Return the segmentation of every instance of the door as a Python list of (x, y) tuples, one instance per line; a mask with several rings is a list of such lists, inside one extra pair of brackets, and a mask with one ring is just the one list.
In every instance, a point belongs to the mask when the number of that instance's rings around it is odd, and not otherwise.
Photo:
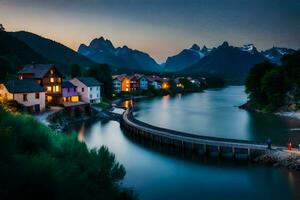
[(34, 111), (37, 113), (40, 112), (40, 105), (38, 104), (37, 103), (34, 107)]

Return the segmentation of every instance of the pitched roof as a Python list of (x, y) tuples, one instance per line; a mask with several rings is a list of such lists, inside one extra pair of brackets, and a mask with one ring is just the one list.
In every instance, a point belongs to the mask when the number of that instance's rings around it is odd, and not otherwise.
[(25, 65), (22, 70), (21, 69), (18, 73), (20, 74), (25, 73), (32, 73), (34, 78), (43, 78), (50, 69), (52, 67), (56, 67), (52, 64), (34, 64), (30, 65)]
[(62, 81), (62, 85), (61, 83), (62, 88), (68, 88), (77, 87), (70, 82), (70, 81)]
[(23, 93), (40, 92), (44, 92), (43, 86), (42, 88), (38, 83), (37, 84), (34, 80), (30, 79), (26, 79), (24, 80), (11, 80), (5, 83), (4, 84), (7, 89), (10, 93)]
[(122, 74), (120, 75), (116, 75), (112, 76), (113, 80), (117, 80), (116, 79), (120, 81), (122, 81), (126, 76), (126, 74)]
[(87, 86), (90, 87), (96, 86), (100, 86), (102, 84), (95, 79), (91, 77), (78, 77), (77, 79)]

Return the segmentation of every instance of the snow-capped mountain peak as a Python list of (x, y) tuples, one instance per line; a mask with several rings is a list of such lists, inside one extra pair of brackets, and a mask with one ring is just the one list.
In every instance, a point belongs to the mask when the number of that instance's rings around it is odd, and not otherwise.
[(251, 53), (251, 54), (258, 53), (257, 48), (252, 44), (245, 44), (247, 45), (242, 45), (244, 46), (239, 48), (243, 51), (245, 51)]

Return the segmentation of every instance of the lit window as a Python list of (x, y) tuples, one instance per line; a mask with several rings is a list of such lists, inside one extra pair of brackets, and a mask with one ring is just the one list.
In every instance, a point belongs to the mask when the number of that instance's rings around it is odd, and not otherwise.
[(23, 101), (27, 101), (28, 99), (27, 98), (27, 94), (23, 94)]
[(57, 78), (57, 80), (60, 84), (61, 81), (61, 78)]
[(53, 92), (59, 92), (59, 86), (57, 85), (55, 86), (53, 86), (52, 90), (53, 88)]
[(79, 97), (77, 96), (72, 96), (71, 99), (72, 102), (78, 102), (79, 101)]
[(47, 86), (47, 91), (49, 92), (53, 91), (52, 90), (51, 86)]
[(50, 78), (50, 82), (53, 83), (54, 82), (54, 78)]
[(23, 80), (23, 76), (21, 74), (20, 79), (21, 80)]
[(35, 98), (37, 99), (41, 98), (40, 97), (39, 93), (35, 93)]
[(50, 74), (54, 74), (54, 72), (52, 68), (50, 71)]

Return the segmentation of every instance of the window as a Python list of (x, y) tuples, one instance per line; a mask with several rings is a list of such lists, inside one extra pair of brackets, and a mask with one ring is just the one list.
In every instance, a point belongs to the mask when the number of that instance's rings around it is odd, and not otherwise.
[(60, 84), (61, 81), (61, 78), (57, 78), (57, 80)]
[(90, 94), (90, 98), (92, 98), (92, 94)]
[(57, 85), (52, 87), (54, 93), (55, 92), (59, 92), (59, 86)]
[(20, 76), (20, 80), (23, 80), (23, 76), (21, 74)]
[(99, 94), (97, 94), (97, 97), (99, 97)]
[(70, 92), (70, 88), (67, 88), (68, 94)]
[(84, 92), (84, 88), (82, 88), (82, 92)]
[(23, 101), (27, 101), (28, 99), (27, 98), (27, 94), (23, 94)]
[(51, 86), (47, 86), (47, 91), (49, 92), (53, 91), (52, 90)]
[(54, 82), (54, 78), (50, 78), (50, 82), (53, 83)]
[(77, 96), (72, 96), (71, 99), (72, 102), (78, 102), (79, 101), (79, 97)]
[(52, 68), (50, 71), (50, 74), (54, 74), (54, 70)]
[(35, 93), (35, 98), (38, 99), (40, 98), (40, 94), (39, 93)]
[(92, 91), (92, 87), (90, 87), (90, 91)]

